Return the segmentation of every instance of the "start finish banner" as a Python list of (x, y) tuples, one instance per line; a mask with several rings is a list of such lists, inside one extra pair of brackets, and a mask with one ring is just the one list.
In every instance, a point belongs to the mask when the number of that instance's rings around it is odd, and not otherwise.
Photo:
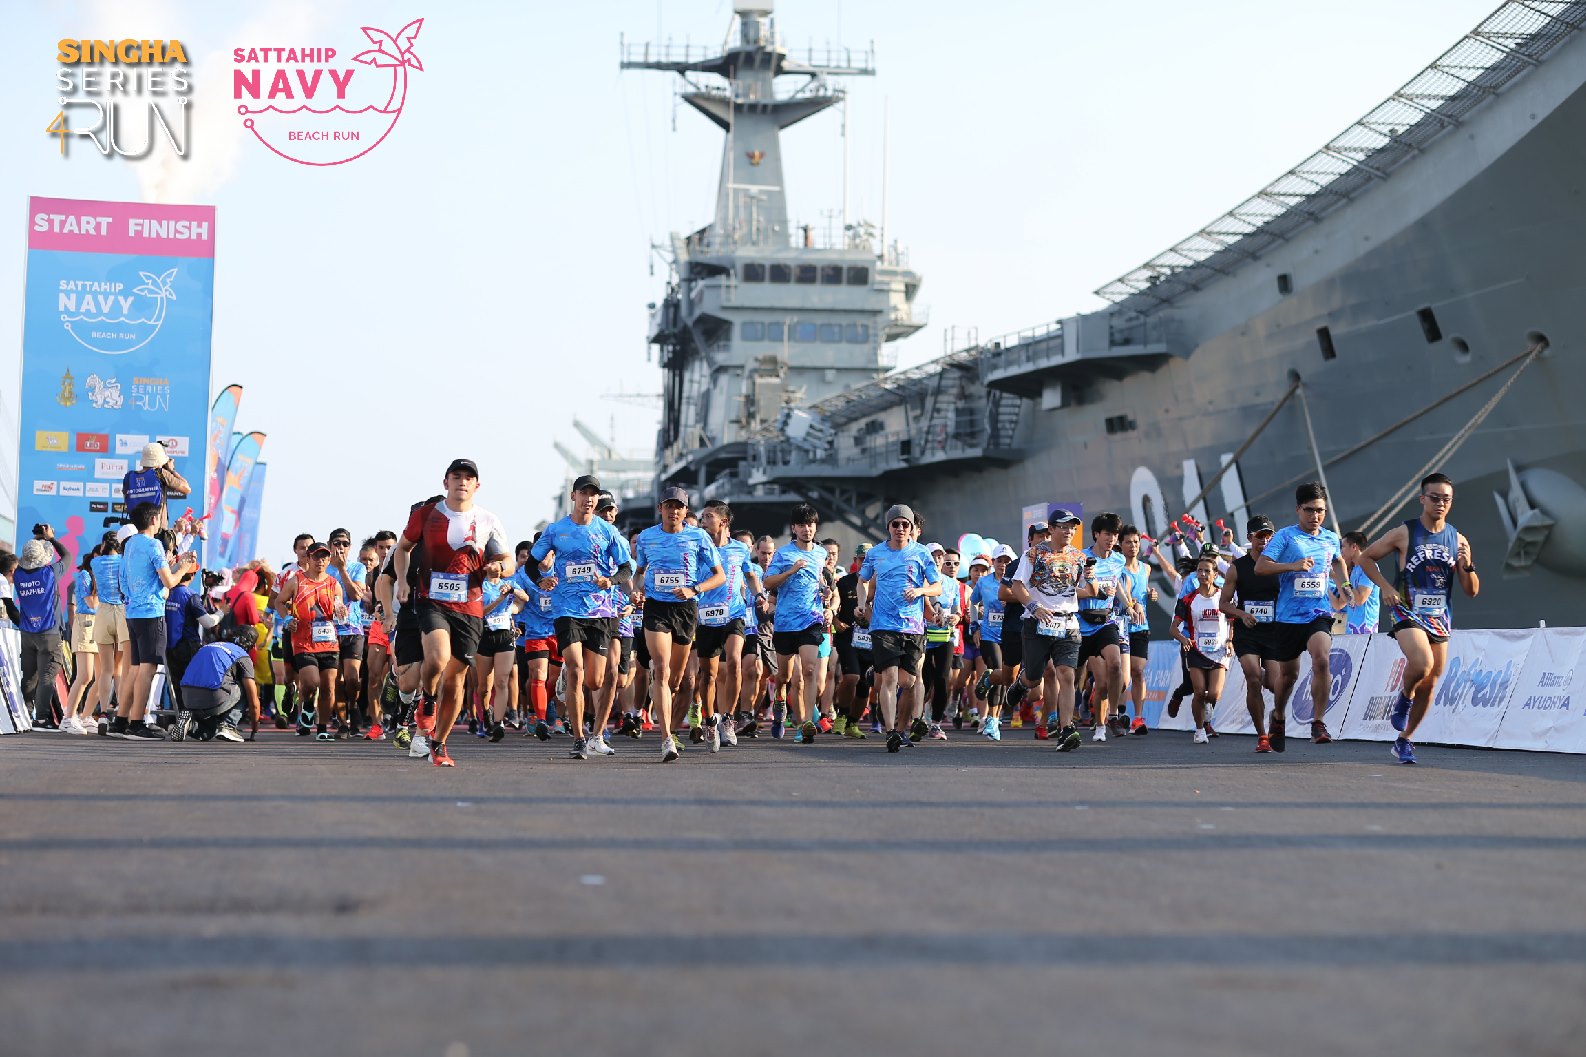
[(174, 505), (173, 519), (189, 506), (202, 509), (209, 404), (215, 217), (214, 207), (35, 198), (29, 199), (21, 391), (17, 535), (26, 540), (35, 522), (51, 523), (74, 564), (102, 535), (106, 520), (123, 516), (122, 481), (150, 440), (160, 440), (196, 494)]

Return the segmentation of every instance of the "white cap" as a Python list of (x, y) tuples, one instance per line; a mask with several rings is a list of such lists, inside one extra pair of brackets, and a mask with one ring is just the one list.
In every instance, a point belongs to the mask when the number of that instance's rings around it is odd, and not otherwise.
[(131, 523), (125, 523), (117, 529), (116, 536), (117, 541), (123, 543), (131, 536), (138, 533), (137, 527)]
[(990, 559), (984, 555), (978, 555), (970, 561), (969, 566), (972, 568), (978, 565), (990, 568), (992, 563)]
[(1012, 559), (1017, 557), (1016, 553), (1010, 546), (1003, 544), (998, 547), (992, 554), (993, 561), (997, 558), (1006, 557)]
[(141, 453), (140, 464), (143, 469), (155, 469), (165, 465), (170, 461), (169, 456), (163, 444), (156, 440), (145, 445)]
[(928, 544), (926, 549), (933, 554), (945, 552), (945, 548), (939, 543), (933, 542)]

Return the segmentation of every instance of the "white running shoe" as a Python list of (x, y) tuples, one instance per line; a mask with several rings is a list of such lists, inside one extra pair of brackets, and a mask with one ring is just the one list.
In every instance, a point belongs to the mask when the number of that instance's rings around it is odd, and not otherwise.
[(673, 736), (668, 733), (662, 740), (661, 763), (673, 762), (679, 758), (679, 749)]
[(1209, 738), (1203, 728), (1195, 731), (1193, 742), (1196, 744), (1209, 744)]
[(721, 745), (720, 729), (722, 725), (721, 719), (716, 716), (716, 721), (707, 725), (705, 732), (705, 738), (708, 750), (711, 754), (719, 752)]
[(75, 715), (64, 718), (60, 725), (59, 732), (65, 734), (83, 735), (87, 732)]
[(1106, 742), (1108, 738), (1106, 727), (1104, 723), (1098, 723), (1093, 732), (1093, 742)]
[(409, 758), (421, 759), (429, 757), (429, 741), (424, 734), (415, 731), (412, 735), (408, 753)]
[(731, 747), (737, 747), (738, 740), (735, 728), (735, 721), (729, 717), (718, 714), (717, 728), (721, 744)]
[(605, 741), (604, 737), (592, 736), (586, 739), (586, 749), (593, 754), (603, 756), (616, 756), (615, 750)]
[(246, 740), (237, 728), (229, 723), (222, 723), (215, 733), (215, 737), (218, 739), (236, 743), (242, 743)]

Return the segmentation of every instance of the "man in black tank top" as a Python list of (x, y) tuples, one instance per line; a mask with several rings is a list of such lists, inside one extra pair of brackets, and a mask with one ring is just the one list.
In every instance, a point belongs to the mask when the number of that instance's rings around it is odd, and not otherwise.
[(1231, 564), (1226, 572), (1220, 600), (1220, 609), (1231, 618), (1233, 626), (1233, 648), (1246, 680), (1246, 704), (1258, 737), (1255, 752), (1285, 751), (1285, 732), (1282, 714), (1273, 711), (1269, 737), (1262, 689), (1276, 685), (1280, 663), (1274, 659), (1276, 604), (1280, 588), (1280, 576), (1257, 576), (1254, 565), (1277, 530), (1274, 522), (1264, 514), (1249, 518), (1247, 529), (1250, 550)]

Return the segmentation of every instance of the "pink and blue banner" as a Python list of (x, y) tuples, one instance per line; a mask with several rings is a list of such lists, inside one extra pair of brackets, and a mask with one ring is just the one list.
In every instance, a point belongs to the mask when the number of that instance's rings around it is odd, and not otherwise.
[(264, 433), (255, 431), (238, 437), (227, 458), (224, 484), (219, 512), (219, 525), (215, 525), (216, 518), (211, 519), (211, 533), (218, 529), (220, 564), (223, 568), (234, 565), (233, 557), (245, 487), (256, 463), (259, 459), (265, 437)]
[(17, 535), (25, 540), (36, 522), (50, 523), (74, 563), (99, 540), (107, 523), (119, 523), (125, 512), (120, 483), (151, 439), (162, 441), (177, 467), (198, 495), (175, 502), (172, 518), (202, 501), (209, 410), (215, 222), (215, 208), (31, 197), (28, 202), (28, 233), (19, 420)]
[[(205, 479), (200, 499), (203, 514), (211, 516), (212, 527), (219, 528), (213, 516), (218, 509), (224, 484), (225, 460), (242, 393), (242, 386), (234, 384), (224, 388), (216, 398), (210, 412)], [(215, 567), (219, 559), (218, 541), (213, 532), (206, 541), (204, 559), (206, 566)]]
[(244, 488), (238, 520), (238, 529), (232, 540), (231, 553), (226, 563), (226, 567), (233, 567), (247, 562), (258, 556), (257, 543), (264, 491), (267, 475), (267, 463), (261, 461), (254, 464)]

